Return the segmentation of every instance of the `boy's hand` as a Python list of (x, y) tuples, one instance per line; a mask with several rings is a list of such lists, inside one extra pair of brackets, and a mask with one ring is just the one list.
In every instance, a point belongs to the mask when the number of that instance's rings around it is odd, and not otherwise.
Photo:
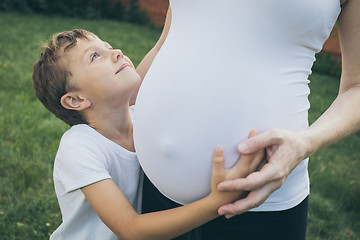
[[(213, 152), (213, 163), (211, 185), (211, 192), (210, 196), (214, 197), (215, 200), (220, 203), (228, 203), (237, 200), (246, 193), (245, 191), (237, 192), (218, 192), (217, 185), (223, 181), (228, 180), (232, 180), (237, 178), (241, 178), (245, 177), (257, 169), (261, 163), (264, 157), (264, 150), (260, 150), (254, 153), (247, 155), (243, 154), (235, 165), (234, 167), (226, 169), (225, 166), (225, 157), (223, 149), (220, 147), (216, 147)], [(249, 135), (250, 138), (257, 134), (255, 130), (252, 130)]]

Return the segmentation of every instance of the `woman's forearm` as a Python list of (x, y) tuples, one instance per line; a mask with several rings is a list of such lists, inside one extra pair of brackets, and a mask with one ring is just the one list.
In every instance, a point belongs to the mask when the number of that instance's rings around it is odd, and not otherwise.
[(311, 147), (309, 148), (311, 153), (323, 148), (343, 139), (360, 130), (360, 71), (359, 67), (360, 63), (360, 46), (359, 42), (360, 36), (360, 18), (358, 14), (360, 10), (360, 3), (357, 1), (349, 1), (342, 11), (338, 19), (338, 28), (341, 51), (342, 59), (342, 75), (340, 81), (339, 94), (333, 103), (329, 108), (317, 121), (313, 123), (305, 133), (309, 140)]
[(161, 48), (167, 37), (170, 28), (171, 22), (171, 10), (169, 6), (169, 8), (166, 17), (166, 18), (163, 30), (156, 44), (155, 45), (143, 59), (137, 67), (136, 70), (142, 79), (144, 78), (151, 65), (157, 54)]
[(360, 84), (354, 86), (339, 94), (338, 96), (332, 104), (304, 133), (308, 143), (308, 156), (321, 149), (337, 142), (355, 133), (360, 130)]
[[(170, 28), (171, 22), (171, 8), (169, 7), (166, 17), (166, 18), (163, 30), (161, 35), (159, 39), (155, 45), (146, 55), (139, 64), (136, 69), (136, 71), (139, 75), (142, 82), (145, 77), (153, 61), (160, 50), (167, 37)], [(133, 95), (131, 99), (130, 104), (131, 105), (135, 104), (135, 103), (139, 89), (137, 89), (135, 93)]]

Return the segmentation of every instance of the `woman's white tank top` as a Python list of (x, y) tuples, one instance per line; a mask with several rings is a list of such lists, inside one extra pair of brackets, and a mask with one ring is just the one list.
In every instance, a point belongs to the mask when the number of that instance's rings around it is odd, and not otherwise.
[[(134, 133), (136, 149), (142, 168), (153, 183), (165, 196), (177, 202), (185, 204), (206, 196), (210, 191), (210, 185), (212, 162), (212, 151), (215, 146), (223, 146), (226, 156), (226, 167), (232, 167), (239, 157), (236, 147), (239, 143), (247, 138), (251, 129), (257, 129), (260, 133), (270, 128), (277, 128), (298, 131), (306, 129), (308, 125), (309, 94), (308, 79), (315, 57), (328, 37), (340, 12), (339, 0), (226, 0), (222, 1), (208, 0), (171, 0), (170, 4), (172, 9), (172, 23), (166, 41), (155, 59), (144, 80), (138, 96), (134, 118)], [(282, 186), (269, 197), (264, 204), (254, 210), (268, 211), (288, 209), (300, 203), (309, 193), (309, 182), (307, 170), (308, 159), (299, 164)]]

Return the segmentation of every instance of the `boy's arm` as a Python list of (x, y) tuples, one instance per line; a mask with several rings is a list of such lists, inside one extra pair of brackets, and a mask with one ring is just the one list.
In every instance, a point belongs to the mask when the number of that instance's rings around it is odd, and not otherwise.
[[(147, 54), (140, 63), (137, 67), (136, 70), (140, 77), (141, 77), (141, 81), (143, 80), (151, 65), (154, 59), (161, 48), (166, 38), (170, 28), (171, 22), (171, 9), (169, 6), (167, 13), (165, 22), (163, 30), (161, 35), (159, 39), (155, 45)], [(131, 105), (135, 104), (136, 99), (138, 92), (138, 88), (131, 99), (130, 104)]]
[(214, 151), (213, 160), (212, 185), (212, 192), (206, 197), (193, 203), (180, 207), (168, 210), (140, 215), (137, 214), (125, 196), (113, 181), (109, 179), (98, 182), (82, 188), (82, 191), (89, 202), (102, 221), (118, 236), (122, 239), (144, 239), (149, 240), (170, 239), (189, 231), (219, 216), (217, 212), (218, 207), (225, 203), (233, 201), (239, 198), (239, 193), (222, 193), (218, 191), (216, 187), (218, 183), (226, 179), (232, 179), (240, 176), (245, 176), (256, 169), (263, 157), (262, 151), (251, 155), (243, 155), (236, 165), (230, 169), (224, 169), (224, 153), (219, 147)]
[(82, 190), (87, 199), (102, 221), (121, 239), (139, 239), (150, 240), (171, 239), (196, 227), (218, 216), (217, 209), (220, 205), (208, 197), (191, 204), (177, 208), (163, 211), (145, 214), (141, 215), (137, 214), (125, 196), (111, 179), (107, 179), (83, 188)]

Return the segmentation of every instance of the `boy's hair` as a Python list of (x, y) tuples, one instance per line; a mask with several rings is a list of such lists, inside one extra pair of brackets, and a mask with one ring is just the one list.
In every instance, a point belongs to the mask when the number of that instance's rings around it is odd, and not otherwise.
[(70, 110), (63, 107), (60, 102), (61, 97), (70, 91), (76, 89), (70, 89), (69, 78), (71, 77), (71, 73), (67, 68), (67, 66), (59, 61), (63, 55), (63, 53), (67, 51), (76, 45), (78, 39), (88, 39), (88, 36), (96, 36), (95, 34), (81, 29), (74, 29), (76, 30), (62, 32), (54, 35), (49, 43), (45, 44), (41, 53), (40, 58), (35, 64), (33, 70), (33, 84), (35, 93), (37, 97), (47, 109), (69, 125), (71, 126), (78, 124), (87, 123), (86, 121), (79, 111)]

